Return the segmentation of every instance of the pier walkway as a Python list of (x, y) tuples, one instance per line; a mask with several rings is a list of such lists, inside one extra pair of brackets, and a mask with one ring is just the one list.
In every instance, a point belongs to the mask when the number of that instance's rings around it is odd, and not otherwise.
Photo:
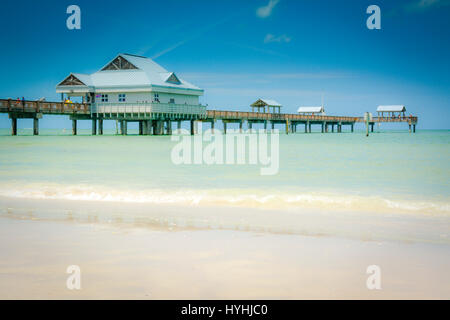
[[(12, 125), (11, 134), (17, 136), (17, 119), (33, 119), (33, 135), (39, 135), (39, 120), (44, 115), (68, 115), (72, 121), (72, 134), (77, 135), (77, 120), (92, 120), (92, 135), (103, 134), (103, 120), (116, 120), (120, 126), (120, 133), (127, 135), (127, 122), (139, 122), (139, 135), (151, 135), (172, 134), (172, 123), (176, 122), (179, 130), (183, 121), (190, 121), (190, 134), (195, 134), (197, 121), (210, 123), (213, 130), (217, 121), (222, 120), (225, 134), (229, 123), (238, 123), (241, 130), (246, 121), (250, 131), (255, 123), (262, 123), (265, 129), (274, 129), (275, 124), (283, 124), (287, 134), (297, 132), (298, 125), (304, 125), (304, 133), (310, 133), (313, 125), (321, 126), (321, 132), (342, 132), (342, 126), (348, 126), (353, 133), (355, 123), (365, 122), (363, 117), (334, 116), (324, 115), (310, 115), (279, 113), (268, 113), (232, 111), (206, 110), (205, 106), (197, 105), (193, 106), (157, 103), (136, 104), (124, 106), (120, 104), (103, 104), (73, 103), (38, 101), (27, 101), (7, 99), (0, 99), (0, 113), (8, 113)], [(369, 121), (370, 129), (373, 133), (375, 123), (386, 122), (400, 122), (407, 123), (409, 127), (409, 132), (415, 132), (418, 116), (397, 116), (395, 117), (374, 117)]]

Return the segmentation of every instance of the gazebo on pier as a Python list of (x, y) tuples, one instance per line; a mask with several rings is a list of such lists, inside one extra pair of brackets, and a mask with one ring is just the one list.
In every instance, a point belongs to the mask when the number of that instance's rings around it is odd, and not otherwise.
[[(257, 112), (261, 112), (261, 107), (263, 113), (281, 113), (281, 104), (274, 100), (268, 99), (259, 99), (252, 104), (251, 103), (252, 111), (253, 112), (255, 112), (255, 108), (257, 108)], [(272, 108), (272, 112), (270, 110), (270, 108)], [(267, 106), (267, 111), (266, 109)], [(278, 112), (275, 111), (277, 110)]]
[(387, 117), (391, 116), (392, 118), (397, 117), (401, 117), (403, 114), (403, 118), (405, 117), (406, 107), (403, 105), (389, 105), (383, 106), (379, 105), (377, 109), (378, 116), (385, 117), (384, 113), (387, 113)]

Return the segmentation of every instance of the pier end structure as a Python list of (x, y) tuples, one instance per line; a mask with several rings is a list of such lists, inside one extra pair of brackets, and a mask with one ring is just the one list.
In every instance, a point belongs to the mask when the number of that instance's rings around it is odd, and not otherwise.
[(127, 134), (126, 122), (139, 122), (139, 134), (171, 134), (171, 128), (172, 122), (201, 120), (206, 118), (206, 106), (199, 104), (199, 97), (204, 94), (202, 89), (178, 77), (174, 72), (170, 72), (149, 58), (130, 54), (119, 54), (102, 68), (93, 74), (72, 73), (56, 86), (56, 92), (61, 94), (63, 104), (72, 104), (71, 99), (75, 97), (81, 98), (81, 102), (89, 105), (89, 112), (92, 122), (92, 134), (103, 134), (103, 120), (115, 120), (121, 123), (121, 134)]

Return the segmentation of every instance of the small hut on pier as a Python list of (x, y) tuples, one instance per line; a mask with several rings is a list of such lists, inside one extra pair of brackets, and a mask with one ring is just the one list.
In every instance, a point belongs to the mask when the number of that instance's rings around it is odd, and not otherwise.
[(300, 106), (297, 111), (299, 114), (306, 115), (325, 115), (325, 111), (323, 106)]
[(388, 118), (389, 116), (393, 117), (399, 117), (403, 115), (403, 117), (405, 117), (406, 107), (403, 105), (384, 105), (386, 106), (379, 105), (377, 109), (378, 117), (385, 117), (384, 113), (386, 113)]
[[(257, 108), (257, 112), (261, 112), (261, 108), (263, 113), (271, 113), (270, 108), (272, 108), (272, 113), (280, 113), (281, 111), (281, 104), (274, 100), (268, 99), (259, 99), (252, 104), (251, 103), (252, 111), (253, 112), (255, 112), (255, 108)], [(267, 107), (267, 112), (266, 110)]]

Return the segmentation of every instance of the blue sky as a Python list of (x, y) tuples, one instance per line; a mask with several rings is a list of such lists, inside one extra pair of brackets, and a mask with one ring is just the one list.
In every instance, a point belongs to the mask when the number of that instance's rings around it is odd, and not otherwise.
[[(71, 72), (89, 73), (98, 70), (118, 53), (123, 52), (149, 56), (170, 71), (174, 71), (181, 77), (205, 89), (203, 100), (212, 109), (248, 110), (251, 103), (260, 97), (272, 98), (282, 103), (286, 112), (294, 112), (299, 105), (319, 105), (324, 94), (327, 114), (340, 115), (361, 115), (366, 111), (375, 111), (377, 104), (406, 104), (408, 112), (419, 116), (419, 128), (450, 129), (450, 0), (406, 0), (402, 1), (360, 0), (335, 1), (305, 0), (147, 1), (18, 1), (3, 0), (0, 15), (0, 35), (2, 39), (0, 85), (0, 97), (36, 99), (45, 96), (48, 100), (59, 99), (54, 86)], [(76, 3), (81, 9), (81, 30), (68, 30), (66, 26), (66, 7)], [(366, 26), (366, 7), (376, 3), (381, 9), (381, 30), (369, 30)], [(66, 120), (54, 118), (44, 122), (44, 127)], [(0, 127), (9, 127), (7, 116), (0, 116)]]

